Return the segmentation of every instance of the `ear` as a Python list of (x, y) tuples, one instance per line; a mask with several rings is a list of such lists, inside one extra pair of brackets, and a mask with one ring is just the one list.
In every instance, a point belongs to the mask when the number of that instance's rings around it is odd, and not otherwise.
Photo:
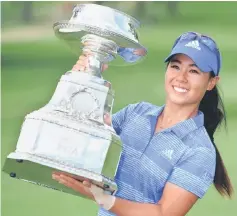
[(220, 78), (219, 76), (215, 76), (215, 77), (210, 78), (207, 88), (207, 91), (211, 91), (217, 84), (219, 82)]

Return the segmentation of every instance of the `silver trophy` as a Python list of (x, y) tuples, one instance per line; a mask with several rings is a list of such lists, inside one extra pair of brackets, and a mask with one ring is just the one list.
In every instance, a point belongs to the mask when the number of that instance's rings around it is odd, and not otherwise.
[(68, 21), (63, 21), (54, 24), (53, 28), (57, 37), (67, 43), (78, 55), (81, 53), (86, 55), (90, 51), (90, 64), (87, 73), (83, 72), (68, 71), (65, 75), (62, 76), (52, 97), (48, 104), (38, 110), (26, 115), (17, 144), (15, 152), (9, 154), (6, 160), (3, 170), (12, 177), (43, 186), (80, 196), (80, 194), (58, 183), (52, 179), (52, 171), (61, 171), (69, 174), (80, 181), (87, 179), (111, 194), (118, 189), (114, 179), (122, 149), (122, 144), (120, 138), (114, 131), (113, 127), (105, 124), (103, 116), (106, 114), (111, 117), (114, 97), (110, 82), (103, 79), (101, 73), (102, 64), (112, 62), (116, 65), (132, 64), (144, 58), (146, 54), (146, 50), (139, 42), (137, 31), (139, 24), (137, 20), (126, 14), (108, 7), (92, 4), (80, 4), (74, 8), (72, 18)]

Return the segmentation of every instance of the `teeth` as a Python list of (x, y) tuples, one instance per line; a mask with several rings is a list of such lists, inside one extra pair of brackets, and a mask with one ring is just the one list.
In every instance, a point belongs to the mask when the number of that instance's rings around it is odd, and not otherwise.
[(186, 92), (187, 92), (187, 89), (176, 87), (174, 87), (175, 91), (179, 92), (183, 92), (181, 93)]

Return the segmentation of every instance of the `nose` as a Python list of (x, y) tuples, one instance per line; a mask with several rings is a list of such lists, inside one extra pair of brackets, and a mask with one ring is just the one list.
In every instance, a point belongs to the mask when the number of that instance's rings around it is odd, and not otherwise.
[(177, 74), (176, 78), (176, 81), (182, 83), (187, 83), (188, 82), (187, 75), (187, 70), (184, 69), (180, 70), (181, 71)]

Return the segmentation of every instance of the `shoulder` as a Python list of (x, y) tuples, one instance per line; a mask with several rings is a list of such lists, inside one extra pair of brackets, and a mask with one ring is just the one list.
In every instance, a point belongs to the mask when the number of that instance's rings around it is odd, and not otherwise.
[(126, 106), (117, 112), (113, 114), (112, 118), (115, 119), (121, 119), (125, 120), (126, 119), (130, 119), (134, 117), (135, 116), (146, 116), (144, 115), (149, 114), (156, 113), (159, 108), (161, 108), (148, 102), (142, 101), (140, 102), (134, 103), (126, 105)]
[(161, 106), (158, 106), (148, 102), (142, 101), (135, 104), (132, 104), (130, 105), (133, 109), (134, 112), (141, 115), (148, 113), (154, 112), (161, 108)]
[(123, 120), (123, 122), (130, 122), (130, 120), (137, 120), (137, 118), (146, 118), (149, 116), (157, 114), (161, 107), (154, 105), (148, 102), (142, 101), (141, 102), (130, 104), (126, 106), (125, 107), (114, 114), (113, 113), (112, 120), (114, 121)]
[(210, 150), (211, 151), (215, 151), (215, 149), (211, 140), (204, 126), (202, 126), (191, 132), (185, 137), (184, 136), (183, 141), (189, 146), (195, 148), (206, 148)]
[(184, 137), (183, 141), (188, 148), (188, 154), (194, 156), (194, 155), (198, 155), (203, 161), (208, 161), (213, 163), (214, 164), (215, 164), (216, 158), (216, 151), (214, 146), (204, 126), (202, 126), (198, 128), (198, 129), (191, 132), (185, 137)]

